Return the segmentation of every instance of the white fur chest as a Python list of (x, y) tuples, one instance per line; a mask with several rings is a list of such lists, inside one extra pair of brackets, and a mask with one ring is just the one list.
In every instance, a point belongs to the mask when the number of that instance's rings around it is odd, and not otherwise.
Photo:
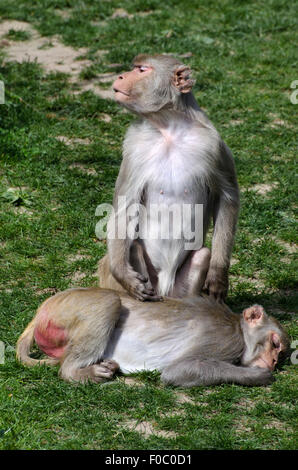
[[(160, 194), (179, 201), (190, 198), (197, 203), (204, 202), (197, 200), (198, 194), (202, 192), (202, 186), (206, 186), (212, 166), (210, 162), (216, 154), (214, 147), (217, 143), (214, 130), (202, 127), (190, 122), (176, 119), (169, 126), (159, 129), (155, 128), (147, 123), (140, 124), (128, 132), (124, 145), (124, 156), (128, 164), (128, 184), (139, 190), (133, 193), (139, 193), (148, 187), (149, 200), (155, 199), (160, 200)], [(133, 139), (132, 132), (135, 138)]]

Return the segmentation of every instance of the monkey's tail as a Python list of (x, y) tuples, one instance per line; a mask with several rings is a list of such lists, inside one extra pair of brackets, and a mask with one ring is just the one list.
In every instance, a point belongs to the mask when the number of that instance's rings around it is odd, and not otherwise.
[(35, 317), (29, 324), (17, 341), (16, 352), (16, 356), (19, 361), (26, 365), (31, 366), (46, 364), (49, 365), (55, 365), (59, 363), (59, 359), (50, 358), (44, 359), (34, 359), (29, 356), (31, 348), (34, 342), (34, 330), (36, 321)]

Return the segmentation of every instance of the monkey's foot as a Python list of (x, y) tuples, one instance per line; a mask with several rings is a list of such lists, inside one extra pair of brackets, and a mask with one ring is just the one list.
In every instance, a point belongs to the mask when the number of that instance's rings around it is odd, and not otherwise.
[(119, 368), (119, 366), (115, 361), (111, 360), (104, 360), (98, 364), (95, 364), (86, 368), (86, 369), (90, 369), (90, 373), (87, 379), (93, 382), (97, 383), (102, 382), (106, 380), (112, 379), (115, 373)]
[(105, 359), (98, 364), (98, 365), (102, 366), (109, 370), (113, 373), (114, 373), (118, 370), (120, 366), (119, 365), (116, 361), (109, 359)]
[(111, 360), (103, 360), (102, 362), (81, 368), (72, 370), (67, 373), (69, 374), (62, 373), (62, 377), (66, 380), (84, 383), (91, 382), (98, 383), (103, 382), (112, 378), (115, 373), (119, 368), (119, 365), (115, 361)]

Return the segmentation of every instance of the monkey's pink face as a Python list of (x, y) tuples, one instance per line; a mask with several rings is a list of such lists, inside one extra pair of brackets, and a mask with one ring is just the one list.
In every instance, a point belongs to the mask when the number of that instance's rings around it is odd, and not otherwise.
[(284, 349), (279, 336), (277, 333), (272, 331), (269, 334), (262, 352), (256, 359), (257, 360), (252, 361), (251, 366), (256, 367), (256, 366), (262, 368), (267, 368), (273, 371), (278, 362), (278, 357), (280, 353)]
[(271, 320), (266, 314), (262, 306), (256, 305), (248, 308), (243, 311), (243, 315), (249, 335), (255, 339), (255, 344), (251, 343), (251, 353), (247, 352), (242, 359), (243, 364), (250, 367), (255, 367), (266, 368), (273, 371), (278, 362), (279, 356), (280, 353), (286, 351), (287, 347), (278, 331), (270, 328), (265, 338), (258, 334), (258, 330), (262, 330), (265, 323)]
[(137, 84), (152, 73), (153, 69), (150, 65), (146, 64), (134, 64), (133, 69), (120, 75), (116, 80), (113, 85), (113, 89), (115, 93), (115, 98), (117, 102), (125, 104), (133, 100), (135, 96), (136, 83)]

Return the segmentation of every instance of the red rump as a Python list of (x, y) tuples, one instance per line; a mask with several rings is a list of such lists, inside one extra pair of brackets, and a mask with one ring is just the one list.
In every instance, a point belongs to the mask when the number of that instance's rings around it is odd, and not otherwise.
[[(50, 319), (47, 323), (46, 328), (40, 327), (43, 322), (39, 322), (34, 331), (34, 337), (37, 344), (40, 349), (46, 354), (51, 357), (56, 358), (61, 358), (64, 352), (67, 342), (67, 336), (64, 329), (55, 325)], [(42, 312), (40, 312), (43, 318)]]

